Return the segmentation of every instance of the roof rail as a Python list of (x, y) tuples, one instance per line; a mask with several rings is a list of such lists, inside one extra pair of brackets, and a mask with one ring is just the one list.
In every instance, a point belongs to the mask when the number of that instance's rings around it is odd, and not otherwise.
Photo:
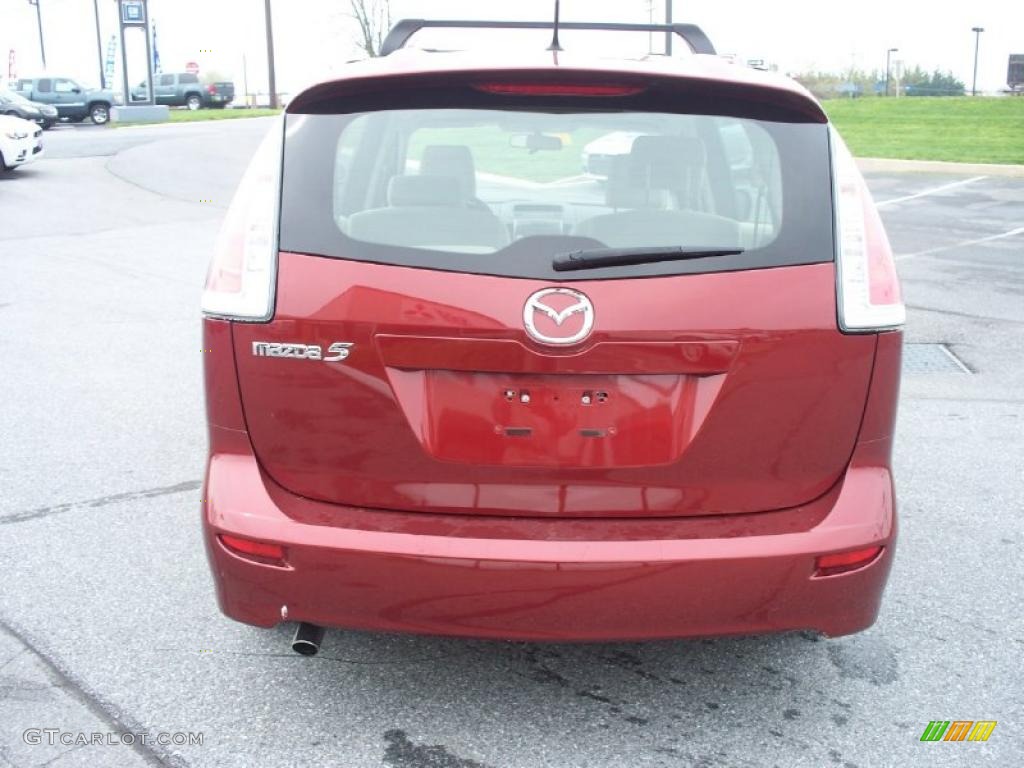
[[(539, 22), (527, 21), (449, 20), (402, 19), (393, 26), (381, 46), (381, 55), (386, 56), (404, 47), (415, 33), (425, 28), (493, 29), (554, 29), (554, 23), (550, 21)], [(558, 29), (629, 32), (671, 32), (681, 37), (695, 54), (714, 54), (716, 52), (708, 36), (697, 26), (692, 24), (662, 24), (578, 22), (559, 22)]]

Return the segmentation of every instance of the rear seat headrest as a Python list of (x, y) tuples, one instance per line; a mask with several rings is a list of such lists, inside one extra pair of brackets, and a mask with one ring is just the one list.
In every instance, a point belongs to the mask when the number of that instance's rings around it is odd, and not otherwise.
[(476, 197), (476, 181), (475, 164), (470, 147), (466, 145), (429, 145), (424, 148), (419, 172), (424, 175), (439, 175), (454, 176), (459, 181), (464, 197), (471, 198)]
[(388, 185), (388, 204), (395, 207), (422, 206), (459, 206), (462, 202), (461, 189), (458, 179), (453, 176), (431, 175), (398, 175), (391, 178)]
[(689, 173), (703, 168), (705, 157), (703, 144), (699, 139), (676, 136), (639, 136), (634, 140), (630, 153), (613, 158), (606, 189), (606, 201), (609, 206), (615, 208), (659, 207), (664, 197), (662, 192), (679, 190), (686, 185)]
[(676, 189), (684, 182), (686, 171), (703, 167), (705, 160), (704, 145), (699, 139), (675, 136), (640, 136), (635, 139), (628, 157), (630, 161), (631, 180), (652, 189)]
[(689, 166), (698, 166), (703, 165), (705, 157), (703, 142), (699, 138), (679, 136), (642, 135), (635, 138), (631, 148), (630, 155), (639, 160), (646, 162), (650, 161), (659, 162), (664, 158), (671, 157), (676, 161)]

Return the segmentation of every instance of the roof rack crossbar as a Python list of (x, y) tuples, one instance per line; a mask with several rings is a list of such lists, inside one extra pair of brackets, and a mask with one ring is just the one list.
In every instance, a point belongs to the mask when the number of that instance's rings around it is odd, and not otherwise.
[[(382, 44), (380, 54), (385, 56), (403, 48), (414, 34), (425, 28), (491, 29), (554, 29), (553, 21), (536, 22), (532, 21), (439, 20), (417, 19), (402, 19), (393, 26)], [(700, 27), (692, 24), (663, 24), (576, 22), (559, 22), (559, 29), (578, 30), (632, 32), (671, 32), (682, 38), (694, 53), (715, 55), (716, 51), (710, 40)]]

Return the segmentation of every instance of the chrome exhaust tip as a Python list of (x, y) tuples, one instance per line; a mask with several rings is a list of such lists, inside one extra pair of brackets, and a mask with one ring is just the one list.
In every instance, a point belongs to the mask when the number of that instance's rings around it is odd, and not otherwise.
[(292, 643), (292, 650), (301, 655), (308, 656), (313, 656), (317, 654), (320, 649), (325, 633), (325, 628), (316, 625), (303, 622), (298, 625)]

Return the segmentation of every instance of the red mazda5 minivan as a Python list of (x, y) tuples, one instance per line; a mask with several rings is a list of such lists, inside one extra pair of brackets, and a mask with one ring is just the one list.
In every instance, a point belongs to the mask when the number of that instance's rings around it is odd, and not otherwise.
[(602, 30), (670, 29), (691, 43), (692, 57), (611, 60), (542, 49), (508, 56), (395, 49), (426, 22), (400, 22), (387, 42), (388, 56), (347, 66), (345, 75), (298, 94), (257, 153), (229, 210), (203, 297), (209, 453), (202, 507), (205, 539), (221, 609), (236, 620), (264, 627), (297, 621), (296, 651), (315, 654), (326, 627), (538, 640), (639, 639), (806, 629), (834, 636), (863, 630), (875, 620), (893, 556), (896, 524), (890, 457), (899, 381), (903, 308), (889, 244), (863, 179), (817, 101), (792, 80), (722, 61), (695, 26), (597, 25)]

